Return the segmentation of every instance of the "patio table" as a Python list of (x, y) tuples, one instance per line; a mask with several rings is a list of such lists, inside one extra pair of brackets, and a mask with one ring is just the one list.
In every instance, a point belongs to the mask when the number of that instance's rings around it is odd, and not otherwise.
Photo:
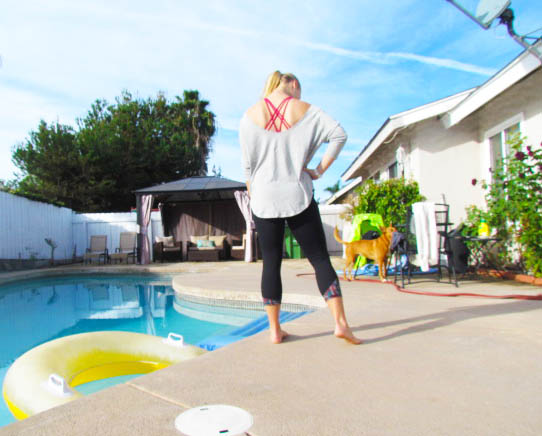
[(463, 237), (465, 241), (475, 243), (469, 245), (470, 253), (469, 259), (472, 263), (469, 265), (471, 270), (476, 274), (482, 266), (489, 268), (498, 269), (498, 266), (492, 260), (490, 254), (496, 243), (500, 241), (500, 238), (492, 237), (467, 237)]

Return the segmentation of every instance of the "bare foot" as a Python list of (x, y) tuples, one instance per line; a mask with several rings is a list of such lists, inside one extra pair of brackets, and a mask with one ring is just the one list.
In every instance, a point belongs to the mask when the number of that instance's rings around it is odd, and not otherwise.
[(277, 344), (281, 343), (288, 335), (288, 333), (281, 329), (277, 332), (271, 332), (270, 334), (270, 338), (272, 343)]
[(355, 336), (354, 335), (349, 327), (337, 326), (335, 329), (334, 333), (337, 338), (345, 339), (347, 341), (355, 345), (358, 345), (363, 343), (363, 341)]

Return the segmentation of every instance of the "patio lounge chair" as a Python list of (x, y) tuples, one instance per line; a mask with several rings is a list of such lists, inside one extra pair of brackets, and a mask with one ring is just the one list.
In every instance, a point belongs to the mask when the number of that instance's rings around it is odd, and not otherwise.
[(155, 261), (164, 262), (164, 260), (182, 261), (182, 243), (179, 241), (175, 241), (174, 236), (168, 236), (166, 237), (155, 237), (155, 242), (153, 245), (154, 257)]
[(232, 245), (231, 248), (231, 256), (233, 259), (244, 260), (245, 256), (246, 244), (246, 234), (243, 234), (242, 239), (242, 245)]
[(129, 258), (132, 258), (132, 262), (135, 263), (136, 259), (137, 232), (121, 232), (120, 237), (119, 246), (113, 254), (109, 255), (111, 262), (123, 262), (128, 263)]
[(104, 264), (108, 262), (109, 258), (107, 246), (107, 235), (92, 235), (90, 239), (90, 248), (87, 249), (83, 257), (84, 263), (91, 262), (95, 259), (97, 259), (99, 264), (102, 259), (103, 259)]

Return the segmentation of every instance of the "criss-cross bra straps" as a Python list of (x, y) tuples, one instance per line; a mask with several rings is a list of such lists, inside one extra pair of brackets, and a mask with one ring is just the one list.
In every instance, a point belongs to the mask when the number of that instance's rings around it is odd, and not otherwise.
[(265, 98), (264, 100), (267, 108), (270, 114), (270, 118), (268, 122), (265, 127), (266, 130), (271, 130), (274, 128), (276, 132), (281, 132), (283, 125), (287, 130), (291, 127), (289, 123), (285, 120), (284, 115), (289, 102), (293, 98), (290, 96), (282, 100), (282, 102), (276, 108), (273, 104), (269, 99)]

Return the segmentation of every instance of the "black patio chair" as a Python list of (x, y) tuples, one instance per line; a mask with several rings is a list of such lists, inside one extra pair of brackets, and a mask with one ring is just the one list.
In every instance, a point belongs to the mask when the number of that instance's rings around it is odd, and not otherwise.
[(451, 228), (453, 224), (449, 220), (449, 204), (439, 203), (435, 203), (435, 217), (437, 230), (439, 237), (438, 260), (437, 265), (438, 271), (438, 281), (442, 281), (442, 271), (445, 267), (448, 273), (449, 283), (454, 283), (456, 287), (458, 287), (458, 283), (451, 241), (455, 235), (451, 233)]
[(400, 271), (402, 287), (404, 288), (405, 284), (405, 271), (408, 283), (409, 285), (411, 283), (412, 271), (412, 266), (410, 262), (410, 255), (416, 254), (417, 250), (416, 245), (415, 236), (412, 232), (411, 226), (412, 222), (412, 209), (408, 208), (404, 223), (396, 225), (399, 235), (397, 244), (392, 249), (392, 253), (395, 254), (394, 283), (397, 283), (397, 274), (399, 265), (403, 256), (406, 256), (406, 264), (400, 267)]

